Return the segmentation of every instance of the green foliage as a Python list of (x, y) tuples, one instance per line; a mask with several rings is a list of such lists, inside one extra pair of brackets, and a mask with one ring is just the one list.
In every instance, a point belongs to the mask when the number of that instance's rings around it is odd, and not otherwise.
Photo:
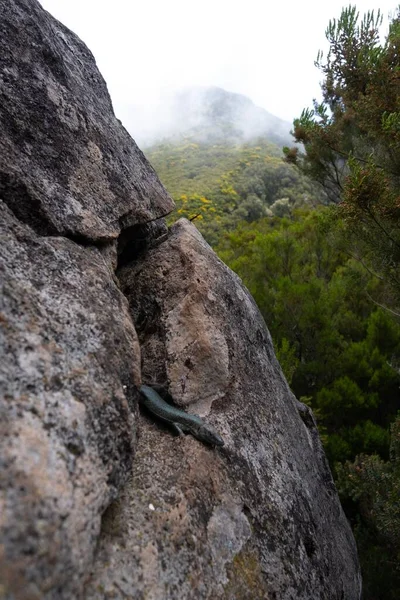
[(255, 140), (242, 145), (230, 145), (226, 143), (207, 143), (193, 142), (190, 137), (182, 141), (159, 144), (146, 150), (147, 156), (176, 203), (176, 209), (170, 217), (171, 221), (183, 216), (190, 219), (195, 218), (196, 225), (211, 244), (217, 244), (221, 231), (231, 230), (242, 221), (252, 222), (263, 217), (290, 215), (294, 207), (319, 203), (322, 194), (316, 194), (314, 185), (296, 169), (282, 160), (280, 148), (264, 139)]
[(399, 561), (399, 496), (400, 418), (393, 427), (389, 463), (389, 428), (400, 407), (400, 370), (399, 366), (400, 326), (390, 313), (371, 302), (371, 295), (376, 295), (383, 283), (348, 252), (347, 228), (337, 218), (334, 207), (315, 210), (296, 210), (287, 218), (263, 219), (254, 223), (243, 223), (233, 232), (221, 238), (216, 251), (243, 279), (255, 298), (270, 328), (279, 361), (295, 394), (313, 409), (326, 452), (332, 466), (337, 468), (340, 495), (347, 514), (351, 519), (359, 550), (364, 580), (364, 599), (378, 598), (393, 600), (399, 597), (400, 584)]
[[(349, 300), (349, 263), (333, 276), (346, 280), (344, 303), (347, 307), (336, 320), (338, 338), (336, 347), (342, 346), (335, 379), (325, 383), (312, 399), (327, 432), (324, 438), (329, 459), (337, 462), (339, 490), (348, 515), (352, 516), (364, 574), (364, 598), (396, 599), (400, 596), (400, 498), (399, 444), (400, 418), (392, 425), (391, 460), (387, 463), (388, 424), (399, 408), (397, 389), (399, 373), (400, 231), (400, 7), (392, 20), (387, 38), (381, 45), (378, 30), (382, 20), (380, 13), (368, 12), (361, 20), (355, 6), (343, 10), (340, 18), (331, 21), (326, 31), (329, 48), (326, 58), (319, 52), (316, 64), (323, 74), (322, 102), (314, 102), (313, 109), (306, 109), (294, 123), (295, 140), (303, 143), (304, 153), (285, 148), (286, 161), (298, 166), (323, 186), (328, 196), (338, 207), (331, 213), (343, 235), (341, 248), (361, 263), (371, 277), (361, 290), (359, 274), (353, 279), (353, 304)], [(366, 311), (362, 304), (365, 298), (381, 308)], [(347, 414), (345, 419), (340, 419), (340, 412)], [(303, 379), (307, 382), (307, 365)], [(347, 458), (354, 461), (342, 464)]]
[(330, 45), (325, 63), (322, 52), (318, 54), (316, 64), (324, 76), (322, 87), (323, 99), (321, 103), (315, 102), (312, 110), (306, 109), (294, 123), (295, 140), (304, 142), (305, 154), (286, 149), (287, 160), (300, 166), (302, 170), (323, 185), (330, 199), (339, 204), (336, 218), (343, 219), (354, 252), (374, 269), (390, 286), (383, 296), (386, 303), (396, 307), (400, 302), (400, 232), (399, 227), (400, 205), (399, 185), (400, 181), (400, 29), (400, 11), (394, 18), (384, 45), (379, 43), (378, 28), (382, 19), (380, 13), (368, 12), (361, 21), (355, 7), (348, 6), (339, 18), (331, 21), (325, 33)]
[(289, 340), (283, 337), (280, 342), (280, 343), (275, 349), (277, 358), (290, 385), (293, 375), (298, 367), (299, 361), (296, 355), (296, 351), (295, 346), (290, 344)]
[(250, 224), (242, 224), (233, 232), (224, 236), (216, 249), (222, 259), (241, 276), (253, 295), (270, 328), (280, 362), (293, 390), (298, 397), (306, 397), (317, 415), (320, 428), (325, 437), (325, 447), (331, 463), (354, 458), (360, 452), (370, 453), (375, 452), (387, 458), (389, 443), (388, 426), (398, 410), (400, 378), (396, 362), (400, 347), (400, 328), (389, 314), (371, 303), (367, 294), (373, 293), (379, 283), (358, 262), (343, 251), (342, 232), (332, 226), (331, 215), (332, 209), (323, 208), (313, 211), (302, 210), (293, 213), (290, 219), (266, 219)]
[(369, 456), (362, 453), (352, 462), (337, 465), (337, 483), (339, 492), (347, 507), (349, 513), (353, 514), (354, 527), (361, 559), (366, 573), (371, 574), (365, 577), (364, 594), (366, 598), (384, 598), (390, 600), (397, 600), (400, 587), (400, 417), (398, 417), (391, 427), (390, 459), (386, 462), (376, 455)]

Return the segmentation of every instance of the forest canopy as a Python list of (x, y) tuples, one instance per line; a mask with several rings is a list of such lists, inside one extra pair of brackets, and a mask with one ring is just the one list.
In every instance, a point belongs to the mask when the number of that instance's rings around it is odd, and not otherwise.
[(305, 153), (299, 152), (298, 148), (284, 149), (288, 161), (294, 164), (321, 184), (331, 201), (339, 204), (338, 215), (347, 227), (355, 255), (388, 283), (384, 300), (399, 313), (400, 285), (399, 259), (400, 255), (400, 234), (399, 227), (400, 203), (400, 12), (396, 13), (391, 22), (386, 40), (381, 44), (379, 38), (379, 27), (382, 21), (380, 11), (367, 13), (362, 19), (354, 6), (344, 9), (339, 18), (331, 21), (326, 31), (329, 49), (326, 57), (319, 51), (316, 63), (324, 78), (322, 85), (322, 102), (314, 101), (313, 109), (305, 109), (299, 118), (294, 121), (294, 138), (304, 145)]
[(196, 225), (211, 245), (216, 245), (222, 232), (233, 230), (241, 221), (252, 222), (266, 216), (279, 216), (288, 215), (294, 207), (320, 203), (323, 197), (317, 190), (317, 185), (292, 165), (285, 163), (282, 159), (282, 152), (279, 147), (265, 139), (255, 139), (246, 143), (230, 143), (223, 139), (209, 143), (197, 141), (189, 135), (177, 141), (171, 141), (148, 148), (146, 154), (176, 203), (176, 209), (170, 217), (171, 222), (182, 216), (195, 221)]

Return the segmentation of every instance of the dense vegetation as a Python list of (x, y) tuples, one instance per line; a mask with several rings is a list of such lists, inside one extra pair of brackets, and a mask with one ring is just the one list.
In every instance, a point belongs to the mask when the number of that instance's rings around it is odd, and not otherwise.
[(179, 216), (191, 217), (225, 262), (240, 275), (252, 293), (270, 329), (280, 363), (295, 394), (313, 408), (344, 508), (353, 526), (362, 565), (365, 600), (394, 600), (400, 596), (400, 327), (400, 13), (393, 18), (387, 39), (380, 45), (378, 34), (380, 14), (368, 13), (361, 21), (355, 8), (350, 7), (329, 24), (326, 34), (331, 47), (325, 59), (320, 52), (316, 63), (323, 75), (323, 99), (294, 122), (294, 138), (302, 145), (285, 149), (286, 163), (282, 161), (277, 147), (263, 139), (241, 144), (215, 139), (210, 143), (189, 137), (149, 149), (147, 154), (178, 205), (173, 220)]
[[(314, 102), (314, 110), (306, 109), (294, 124), (295, 139), (304, 144), (305, 154), (300, 155), (297, 149), (285, 149), (286, 157), (323, 185), (328, 195), (339, 206), (334, 213), (336, 225), (346, 236), (346, 249), (361, 262), (374, 279), (375, 289), (365, 290), (373, 305), (385, 308), (374, 319), (386, 319), (386, 333), (379, 326), (372, 335), (388, 346), (386, 365), (390, 368), (376, 380), (376, 393), (382, 396), (381, 413), (373, 418), (374, 426), (384, 424), (380, 419), (390, 417), (400, 406), (398, 397), (392, 395), (388, 389), (399, 371), (398, 347), (391, 345), (397, 336), (400, 298), (400, 9), (392, 19), (387, 37), (382, 45), (379, 41), (379, 27), (382, 21), (380, 13), (369, 12), (360, 20), (356, 7), (350, 7), (342, 11), (341, 17), (330, 22), (326, 32), (330, 47), (326, 60), (320, 52), (316, 63), (324, 76), (322, 103)], [(400, 598), (400, 554), (399, 439), (400, 417), (393, 422), (390, 460), (385, 463), (385, 453), (376, 446), (360, 448), (354, 461), (342, 463), (339, 456), (335, 456), (339, 490), (343, 502), (355, 524), (355, 531), (364, 572), (365, 598)], [(363, 361), (369, 370), (373, 368), (375, 357), (361, 353), (358, 360), (358, 371), (362, 370)], [(350, 404), (345, 410), (353, 410), (360, 398), (356, 387), (349, 398)], [(340, 391), (330, 399), (340, 407), (346, 394)], [(337, 434), (336, 430), (327, 442), (328, 452)], [(363, 444), (370, 436), (364, 431)]]
[(261, 220), (251, 224), (243, 223), (233, 232), (223, 237), (216, 248), (221, 257), (241, 276), (256, 300), (270, 328), (279, 361), (296, 396), (313, 408), (328, 457), (335, 474), (341, 499), (354, 528), (363, 569), (365, 585), (365, 598), (394, 599), (400, 596), (400, 579), (398, 569), (400, 554), (400, 420), (394, 423), (391, 443), (389, 430), (400, 406), (400, 359), (400, 326), (388, 311), (377, 306), (370, 300), (385, 285), (348, 252), (345, 230), (338, 230), (335, 211), (330, 208), (296, 211), (290, 217)]
[(396, 306), (400, 299), (400, 230), (399, 226), (400, 204), (400, 21), (398, 14), (392, 21), (385, 44), (379, 45), (378, 28), (382, 20), (380, 13), (369, 13), (360, 21), (356, 8), (350, 7), (343, 11), (340, 18), (331, 22), (325, 34), (331, 47), (324, 63), (322, 53), (318, 54), (317, 65), (324, 75), (322, 103), (315, 102), (312, 110), (306, 109), (293, 125), (296, 141), (304, 143), (306, 154), (299, 154), (298, 149), (285, 149), (288, 161), (298, 164), (304, 172), (320, 182), (332, 200), (340, 203), (339, 215), (343, 219), (357, 254), (389, 284), (386, 289), (389, 302)]
[(264, 139), (257, 140), (243, 144), (230, 144), (223, 140), (212, 144), (196, 141), (189, 136), (177, 142), (167, 142), (147, 149), (146, 154), (166, 187), (176, 202), (176, 209), (169, 219), (173, 220), (182, 216), (196, 220), (196, 224), (211, 245), (217, 243), (221, 233), (231, 230), (242, 220), (252, 222), (264, 216), (289, 214), (294, 207), (320, 202), (322, 197), (313, 183), (296, 168), (282, 161), (280, 148)]
[(242, 277), (255, 299), (269, 325), (279, 359), (295, 395), (312, 406), (318, 418), (330, 464), (354, 458), (360, 452), (375, 453), (388, 458), (389, 440), (388, 426), (396, 415), (399, 398), (400, 376), (396, 370), (395, 357), (400, 351), (400, 329), (388, 313), (372, 304), (367, 296), (374, 293), (380, 283), (368, 273), (360, 263), (347, 254), (329, 232), (331, 216), (329, 209), (299, 212), (290, 218), (266, 219), (253, 224), (243, 224), (234, 232), (224, 237), (217, 247), (220, 256)]

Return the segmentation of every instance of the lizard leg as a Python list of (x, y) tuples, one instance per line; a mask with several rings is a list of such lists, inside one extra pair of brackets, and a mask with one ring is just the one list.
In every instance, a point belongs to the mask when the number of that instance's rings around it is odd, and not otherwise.
[(174, 431), (180, 435), (187, 434), (191, 433), (191, 429), (185, 425), (181, 423), (177, 424), (179, 423), (173, 422), (175, 423), (171, 423), (172, 428), (173, 426)]
[(171, 423), (171, 427), (176, 434), (180, 436), (184, 435), (184, 432), (181, 426), (176, 423)]

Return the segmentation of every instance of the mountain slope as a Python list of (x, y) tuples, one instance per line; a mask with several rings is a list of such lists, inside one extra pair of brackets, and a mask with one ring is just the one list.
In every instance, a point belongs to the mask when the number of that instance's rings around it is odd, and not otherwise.
[(291, 124), (271, 114), (266, 110), (255, 105), (248, 97), (216, 87), (191, 87), (169, 96), (165, 95), (161, 98), (145, 105), (128, 105), (119, 107), (119, 116), (140, 147), (145, 147), (159, 142), (164, 139), (177, 139), (189, 135), (197, 141), (204, 142), (218, 142), (241, 143), (261, 136), (281, 146), (291, 144), (292, 140), (290, 134)]
[[(232, 230), (241, 220), (252, 221), (267, 216), (282, 216), (290, 213), (294, 206), (321, 202), (321, 193), (295, 167), (284, 162), (282, 150), (277, 141), (290, 143), (289, 125), (259, 108), (249, 98), (217, 88), (194, 88), (177, 95), (174, 101), (174, 133), (144, 150), (164, 185), (176, 202), (176, 209), (171, 216), (171, 221), (183, 215), (190, 219), (196, 218), (196, 224), (211, 245), (217, 242), (221, 231)], [(179, 123), (176, 115), (180, 115)]]
[(195, 142), (190, 138), (184, 138), (179, 141), (165, 142), (147, 149), (146, 154), (161, 180), (175, 201), (177, 207), (171, 216), (171, 220), (184, 216), (190, 219), (196, 218), (196, 225), (211, 244), (215, 244), (218, 240), (221, 231), (232, 230), (242, 219), (250, 222), (265, 216), (282, 216), (290, 213), (294, 207), (306, 204), (315, 204), (321, 202), (321, 193), (317, 191), (314, 184), (303, 176), (295, 167), (284, 162), (278, 147), (263, 139), (241, 144), (218, 143), (214, 144)]
[(172, 104), (172, 121), (175, 125), (175, 132), (171, 129), (169, 136), (190, 135), (195, 141), (212, 143), (218, 142), (241, 143), (257, 138), (263, 137), (280, 146), (291, 143), (292, 139), (290, 135), (291, 124), (280, 119), (269, 113), (264, 109), (256, 106), (248, 97), (216, 87), (198, 87), (185, 90), (176, 95)]

